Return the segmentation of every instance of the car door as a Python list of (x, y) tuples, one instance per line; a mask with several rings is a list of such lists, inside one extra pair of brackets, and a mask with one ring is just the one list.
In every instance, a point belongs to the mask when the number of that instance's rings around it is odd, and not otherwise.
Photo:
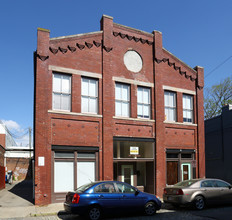
[(214, 183), (218, 190), (218, 194), (217, 197), (218, 203), (228, 203), (232, 202), (232, 191), (231, 186), (227, 183), (223, 181), (219, 180), (215, 180)]
[(119, 193), (118, 194), (113, 183), (111, 183), (105, 182), (107, 183), (103, 183), (95, 187), (94, 191), (95, 197), (97, 200), (99, 205), (105, 210), (110, 212), (114, 210), (119, 208), (120, 202), (120, 198), (121, 200)]
[(213, 184), (212, 180), (205, 180), (201, 182), (201, 189), (202, 193), (206, 199), (207, 201), (207, 203), (213, 204), (217, 202), (219, 190), (216, 186), (215, 188), (214, 182)]
[(124, 211), (129, 211), (127, 212), (136, 211), (142, 209), (144, 205), (144, 201), (145, 199), (142, 195), (138, 193), (138, 190), (136, 193), (136, 189), (130, 185), (125, 183), (117, 183), (117, 187), (119, 191), (121, 203), (122, 207)]

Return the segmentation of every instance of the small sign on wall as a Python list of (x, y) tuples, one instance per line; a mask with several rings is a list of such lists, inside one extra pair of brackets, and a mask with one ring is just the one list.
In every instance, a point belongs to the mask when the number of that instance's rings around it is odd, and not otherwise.
[(45, 164), (45, 158), (43, 157), (38, 157), (38, 166), (44, 166)]

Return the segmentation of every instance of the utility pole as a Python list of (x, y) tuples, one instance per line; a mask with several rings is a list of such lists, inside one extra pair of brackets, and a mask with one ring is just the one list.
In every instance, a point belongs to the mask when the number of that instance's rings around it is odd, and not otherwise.
[(32, 130), (30, 126), (29, 128), (29, 142), (30, 156), (30, 160), (31, 158), (31, 132)]

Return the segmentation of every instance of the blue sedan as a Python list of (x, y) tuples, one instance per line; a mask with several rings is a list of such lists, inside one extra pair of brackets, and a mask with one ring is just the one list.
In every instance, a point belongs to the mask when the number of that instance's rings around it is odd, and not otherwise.
[(74, 213), (85, 216), (89, 219), (93, 220), (97, 220), (101, 218), (103, 214), (115, 214), (121, 212), (128, 213), (143, 212), (147, 215), (154, 215), (161, 207), (161, 201), (154, 195), (146, 193), (140, 191), (136, 188), (126, 183), (117, 181), (103, 181), (99, 182), (93, 182), (79, 187), (76, 191), (72, 192), (68, 192), (66, 196), (66, 200), (64, 204), (65, 211), (69, 213)]

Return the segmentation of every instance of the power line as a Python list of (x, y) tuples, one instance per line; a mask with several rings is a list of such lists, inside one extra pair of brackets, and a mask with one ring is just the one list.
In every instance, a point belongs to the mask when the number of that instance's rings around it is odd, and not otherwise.
[(216, 70), (228, 61), (232, 56), (230, 56), (221, 63), (217, 66), (205, 76), (205, 79), (210, 75)]

